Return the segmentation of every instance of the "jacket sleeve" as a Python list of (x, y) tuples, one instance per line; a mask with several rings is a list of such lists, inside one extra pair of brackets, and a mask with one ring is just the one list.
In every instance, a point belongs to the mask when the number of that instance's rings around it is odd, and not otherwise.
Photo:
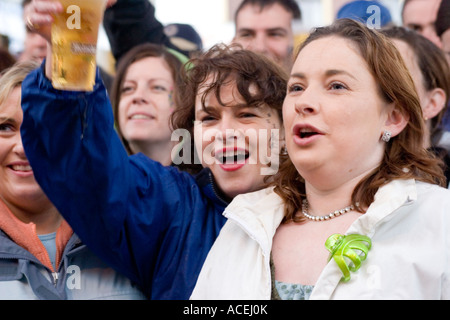
[[(202, 201), (193, 177), (170, 167), (164, 167), (142, 155), (128, 156), (114, 129), (112, 110), (106, 91), (98, 76), (93, 92), (72, 92), (55, 90), (45, 76), (42, 67), (29, 74), (22, 85), (22, 105), (24, 116), (21, 131), (24, 148), (38, 182), (49, 198), (83, 241), (101, 258), (133, 281), (143, 286), (150, 286), (154, 268), (161, 250), (165, 250), (165, 254), (170, 254), (166, 245), (165, 235), (180, 236), (179, 229), (188, 229), (190, 209), (193, 201)], [(169, 246), (175, 246), (176, 239), (171, 240)]]
[(161, 44), (176, 50), (178, 49), (171, 44), (168, 38), (164, 33), (163, 25), (156, 19), (154, 6), (147, 0), (119, 0), (116, 4), (105, 11), (103, 24), (110, 43), (111, 49), (114, 56), (117, 62), (128, 50), (135, 46), (144, 43), (150, 43)]

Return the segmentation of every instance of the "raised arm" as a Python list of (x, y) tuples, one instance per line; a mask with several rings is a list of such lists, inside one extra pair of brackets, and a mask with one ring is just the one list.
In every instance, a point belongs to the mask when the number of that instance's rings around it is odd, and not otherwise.
[[(47, 61), (27, 77), (22, 86), (22, 105), (24, 117), (21, 129), (23, 144), (36, 179), (49, 198), (80, 237), (100, 258), (141, 286), (150, 297), (182, 299), (188, 298), (207, 253), (225, 220), (221, 215), (224, 205), (207, 199), (210, 189), (204, 190), (197, 180), (173, 167), (168, 168), (142, 155), (128, 156), (114, 128), (112, 110), (106, 90), (98, 76), (92, 92), (59, 91), (53, 88), (50, 80), (51, 74), (44, 72)], [(38, 32), (45, 32), (45, 24), (41, 24)], [(47, 0), (34, 0), (38, 2), (52, 2)], [(36, 23), (37, 17), (31, 22)]]

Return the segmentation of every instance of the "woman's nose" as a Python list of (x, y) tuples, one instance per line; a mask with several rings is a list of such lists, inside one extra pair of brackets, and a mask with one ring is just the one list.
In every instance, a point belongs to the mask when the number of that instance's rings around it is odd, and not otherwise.
[(142, 105), (140, 104), (144, 104), (148, 101), (145, 98), (139, 95), (137, 95), (133, 97), (133, 104)]
[(26, 157), (20, 134), (19, 134), (17, 138), (13, 147), (13, 152), (20, 156), (25, 158)]
[(319, 109), (318, 96), (319, 93), (314, 93), (312, 89), (308, 88), (296, 99), (295, 104), (295, 109), (296, 113), (302, 116), (304, 116), (316, 113)]
[(221, 117), (221, 121), (220, 125), (218, 129), (219, 129), (221, 133), (223, 138), (226, 139), (232, 137), (236, 136), (236, 129), (240, 128), (237, 122), (232, 116), (225, 114)]
[(141, 85), (142, 86), (138, 86), (133, 94), (132, 100), (134, 104), (144, 104), (149, 102), (150, 100), (150, 94), (151, 94), (147, 88)]

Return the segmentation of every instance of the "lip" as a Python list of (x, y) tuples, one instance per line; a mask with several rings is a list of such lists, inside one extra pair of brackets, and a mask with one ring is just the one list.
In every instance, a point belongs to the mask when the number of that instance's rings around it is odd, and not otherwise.
[[(234, 147), (232, 148), (224, 148), (220, 150), (216, 150), (214, 155), (216, 159), (219, 163), (219, 166), (222, 170), (230, 172), (236, 171), (240, 169), (248, 163), (249, 155), (250, 157), (248, 150), (240, 148)], [(223, 156), (227, 154), (231, 155), (233, 153), (233, 157), (239, 154), (240, 155), (245, 155), (245, 156), (232, 162), (231, 161), (227, 161), (223, 162)]]
[[(315, 127), (308, 124), (298, 124), (294, 126), (292, 131), (293, 135), (293, 139), (294, 143), (301, 147), (306, 146), (312, 143), (325, 134), (320, 130)], [(310, 132), (314, 134), (310, 134), (302, 136), (302, 132)]]
[(31, 167), (29, 163), (27, 162), (14, 162), (7, 165), (7, 166), (10, 171), (11, 172), (17, 176), (22, 177), (26, 177), (33, 176), (33, 172)]
[(128, 115), (128, 120), (133, 121), (148, 121), (155, 120), (156, 118), (155, 116), (149, 113), (141, 112), (135, 112)]

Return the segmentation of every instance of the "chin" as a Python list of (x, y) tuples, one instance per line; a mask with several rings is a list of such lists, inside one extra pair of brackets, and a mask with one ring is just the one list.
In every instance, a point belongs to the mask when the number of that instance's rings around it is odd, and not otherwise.
[(21, 201), (25, 202), (29, 202), (42, 201), (42, 199), (47, 199), (47, 198), (44, 192), (38, 187), (31, 187), (27, 188), (22, 188), (21, 190), (17, 190), (16, 193), (17, 197), (21, 199)]
[(224, 192), (228, 197), (233, 198), (240, 194), (250, 193), (259, 190), (263, 188), (262, 184), (257, 186), (255, 185), (243, 185), (241, 180), (238, 184), (231, 186), (228, 187)]

